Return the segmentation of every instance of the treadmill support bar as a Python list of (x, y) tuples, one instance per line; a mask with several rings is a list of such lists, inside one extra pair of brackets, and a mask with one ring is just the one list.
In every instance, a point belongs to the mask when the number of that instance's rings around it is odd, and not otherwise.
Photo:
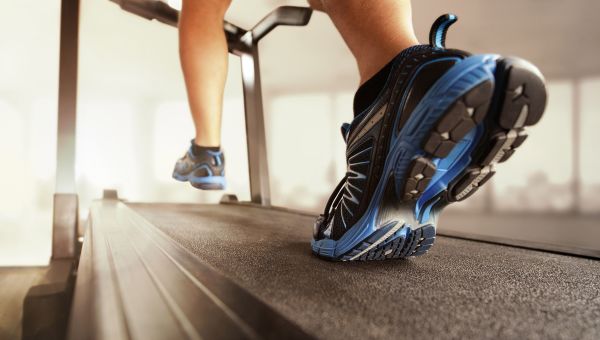
[(271, 206), (267, 150), (261, 79), (258, 45), (259, 41), (275, 28), (280, 25), (301, 26), (308, 24), (312, 13), (311, 9), (303, 7), (283, 6), (278, 8), (265, 17), (253, 28), (242, 35), (237, 43), (229, 41), (230, 51), (240, 57), (242, 76), (244, 99), (250, 188), (251, 202), (265, 206)]
[(76, 120), (77, 93), (79, 10), (80, 0), (62, 0), (61, 9), (59, 87), (58, 102), (57, 160), (56, 167), (56, 188), (54, 197), (52, 259), (67, 259), (76, 257), (76, 252), (78, 213), (78, 197), (76, 193), (75, 174)]
[(250, 189), (251, 197), (251, 202), (265, 206), (270, 206), (270, 187), (267, 154), (265, 125), (262, 98), (262, 90), (261, 86), (259, 58), (257, 45), (253, 42), (248, 50), (239, 54), (241, 62), (242, 80), (243, 86), (247, 145)]

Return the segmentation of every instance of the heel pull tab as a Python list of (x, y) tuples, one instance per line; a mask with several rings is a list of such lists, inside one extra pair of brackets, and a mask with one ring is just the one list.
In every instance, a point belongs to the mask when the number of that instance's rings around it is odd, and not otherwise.
[(446, 14), (439, 17), (433, 24), (430, 31), (429, 38), (429, 42), (432, 47), (441, 49), (445, 48), (445, 44), (446, 34), (450, 26), (458, 20), (457, 16), (453, 14)]

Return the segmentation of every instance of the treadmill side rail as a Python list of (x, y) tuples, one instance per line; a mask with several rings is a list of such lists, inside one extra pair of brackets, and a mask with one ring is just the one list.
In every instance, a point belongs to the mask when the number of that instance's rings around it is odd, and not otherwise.
[(92, 206), (79, 266), (72, 311), (70, 315), (68, 339), (219, 339), (223, 338), (308, 339), (312, 337), (286, 318), (192, 254), (119, 200), (100, 200)]

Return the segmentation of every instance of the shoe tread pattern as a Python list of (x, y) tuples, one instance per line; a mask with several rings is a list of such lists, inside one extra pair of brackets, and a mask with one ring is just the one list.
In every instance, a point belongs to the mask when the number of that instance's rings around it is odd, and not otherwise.
[(496, 73), (497, 82), (491, 111), (485, 121), (487, 133), (479, 143), (479, 152), (467, 169), (450, 184), (447, 200), (451, 202), (464, 200), (471, 196), (495, 174), (495, 165), (507, 161), (523, 143), (527, 138), (526, 126), (535, 125), (541, 118), (545, 108), (547, 96), (543, 78), (535, 66), (521, 59), (515, 58), (507, 58), (499, 61)]
[[(363, 261), (381, 260), (392, 259), (402, 259), (414, 256), (419, 256), (425, 254), (432, 246), (435, 240), (435, 227), (431, 225), (426, 225), (421, 227), (411, 230), (409, 226), (405, 226), (402, 228), (408, 228), (406, 236), (402, 231), (395, 233), (379, 244), (363, 254), (354, 260)], [(353, 253), (359, 250), (365, 249), (372, 245), (374, 241), (369, 238), (357, 246), (353, 251), (343, 257), (342, 260), (349, 260), (355, 257)]]

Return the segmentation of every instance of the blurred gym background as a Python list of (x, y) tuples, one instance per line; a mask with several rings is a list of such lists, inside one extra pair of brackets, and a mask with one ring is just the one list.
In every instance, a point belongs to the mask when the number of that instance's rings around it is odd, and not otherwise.
[[(461, 18), (449, 31), (447, 45), (476, 52), (492, 52), (523, 57), (538, 65), (548, 80), (549, 99), (547, 113), (539, 125), (529, 130), (532, 136), (507, 164), (502, 164), (493, 180), (468, 201), (451, 207), (441, 227), (455, 233), (478, 233), (492, 237), (506, 237), (504, 230), (517, 231), (542, 243), (562, 244), (560, 237), (545, 226), (568, 229), (580, 235), (579, 246), (600, 250), (600, 159), (596, 150), (597, 132), (600, 128), (600, 26), (596, 25), (600, 2), (593, 0), (535, 0), (481, 1), (419, 0), (413, 2), (414, 20), (419, 38), (425, 44), (430, 24), (441, 14), (452, 11)], [(82, 0), (81, 6), (77, 138), (77, 175), (82, 219), (86, 217), (88, 205), (107, 188), (117, 189), (120, 195), (130, 201), (217, 202), (223, 192), (201, 192), (170, 178), (174, 161), (184, 153), (193, 134), (178, 57), (176, 29), (128, 14), (107, 0)], [(0, 214), (0, 266), (44, 265), (49, 260), (55, 166), (60, 0), (0, 0)], [(318, 213), (345, 170), (344, 145), (338, 126), (352, 118), (352, 97), (359, 81), (354, 61), (327, 16), (316, 12), (307, 27), (279, 28), (261, 42), (260, 49), (273, 204)], [(226, 93), (223, 124), (223, 146), (227, 154), (228, 193), (236, 193), (241, 200), (249, 199), (244, 119), (239, 60), (232, 56)], [(246, 29), (278, 5), (305, 5), (304, 1), (234, 0), (227, 19)]]

